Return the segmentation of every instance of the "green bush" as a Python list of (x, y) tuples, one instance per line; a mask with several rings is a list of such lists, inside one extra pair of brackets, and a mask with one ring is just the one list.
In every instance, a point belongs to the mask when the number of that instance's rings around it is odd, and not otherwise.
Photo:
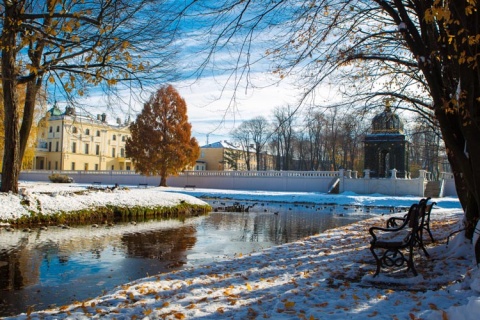
[(74, 179), (66, 175), (57, 174), (53, 174), (49, 176), (49, 180), (54, 183), (72, 183)]

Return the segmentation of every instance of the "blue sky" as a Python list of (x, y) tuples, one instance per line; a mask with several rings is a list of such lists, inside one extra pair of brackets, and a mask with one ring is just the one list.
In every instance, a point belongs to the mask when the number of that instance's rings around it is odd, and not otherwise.
[[(172, 83), (187, 103), (189, 120), (192, 125), (192, 134), (202, 145), (229, 138), (229, 132), (243, 121), (261, 115), (270, 118), (274, 108), (297, 104), (299, 98), (302, 94), (302, 90), (296, 87), (293, 79), (285, 79), (278, 83), (279, 77), (270, 72), (271, 64), (264, 57), (266, 47), (262, 45), (263, 41), (269, 41), (277, 32), (276, 27), (269, 28), (262, 32), (255, 32), (255, 40), (248, 49), (242, 48), (243, 40), (234, 38), (228, 47), (222, 46), (217, 50), (210, 63), (206, 65), (200, 75), (197, 70), (205, 60), (205, 56), (211, 47), (205, 45), (216, 37), (213, 32), (205, 33), (205, 17), (200, 17), (193, 14), (185, 17), (181, 22), (180, 29), (182, 36), (175, 43), (179, 51), (176, 59), (178, 63), (178, 72), (183, 79)], [(82, 102), (89, 107), (87, 111), (93, 114), (106, 112), (112, 123), (117, 117), (123, 120), (128, 117), (128, 112), (134, 118), (136, 114), (140, 112), (144, 101), (150, 96), (149, 92), (144, 92), (141, 99), (130, 98), (130, 90), (123, 90), (121, 94), (123, 100), (114, 104), (116, 109), (105, 111), (107, 99), (99, 89), (93, 88), (88, 97), (84, 98)], [(236, 61), (241, 65), (247, 63), (247, 57), (252, 61), (257, 62), (248, 66), (248, 73), (242, 73), (242, 70), (232, 71)], [(317, 96), (317, 103), (332, 100), (335, 96), (334, 91), (324, 90), (324, 94)], [(249, 30), (247, 16), (243, 33)], [(136, 96), (141, 93), (137, 90), (133, 89)], [(207, 1), (200, 4), (211, 4)], [(66, 106), (59, 101), (61, 107)], [(158, 87), (164, 84), (159, 82)]]

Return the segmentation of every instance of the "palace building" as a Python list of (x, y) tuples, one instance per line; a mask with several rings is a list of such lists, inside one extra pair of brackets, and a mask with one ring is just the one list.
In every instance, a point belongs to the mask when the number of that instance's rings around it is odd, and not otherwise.
[(113, 125), (107, 123), (105, 114), (99, 115), (95, 118), (85, 115), (77, 114), (74, 107), (67, 107), (63, 113), (58, 107), (54, 107), (48, 111), (46, 117), (41, 120), (47, 122), (39, 129), (37, 145), (34, 162), (34, 169), (43, 170), (134, 170), (132, 162), (125, 154), (125, 146), (126, 140), (130, 135), (128, 124), (117, 119), (117, 123)]
[(365, 169), (371, 169), (370, 177), (379, 178), (386, 178), (390, 176), (390, 170), (397, 169), (399, 178), (404, 178), (408, 177), (409, 171), (409, 143), (404, 133), (404, 124), (397, 114), (392, 111), (388, 102), (384, 111), (373, 118), (372, 123), (372, 128), (371, 133), (366, 135), (364, 142), (365, 148), (365, 159), (364, 163)]

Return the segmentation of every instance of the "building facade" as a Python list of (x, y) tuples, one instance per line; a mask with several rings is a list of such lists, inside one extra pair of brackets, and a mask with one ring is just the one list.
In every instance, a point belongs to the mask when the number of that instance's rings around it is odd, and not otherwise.
[(404, 133), (404, 126), (402, 121), (396, 114), (392, 112), (390, 107), (387, 103), (385, 110), (381, 113), (375, 116), (372, 121), (372, 128), (371, 133), (366, 135), (364, 142), (365, 148), (364, 157), (364, 163), (365, 169), (370, 169), (370, 177), (381, 178), (388, 178), (392, 169), (396, 169), (398, 178), (405, 178), (409, 176), (409, 143)]
[[(252, 150), (246, 151), (224, 140), (205, 145), (200, 148), (200, 157), (197, 161), (196, 170), (208, 170), (227, 171), (236, 170), (238, 171), (257, 170), (257, 161), (255, 152)], [(260, 166), (261, 170), (275, 170), (274, 159), (272, 155), (263, 152), (260, 157)]]
[(63, 112), (55, 105), (42, 120), (46, 122), (39, 131), (33, 169), (44, 170), (134, 170), (131, 159), (127, 158), (125, 152), (125, 146), (126, 140), (130, 135), (128, 124), (117, 120), (116, 126), (106, 123), (106, 114), (98, 115), (96, 119), (89, 116), (77, 114), (73, 107), (67, 107)]

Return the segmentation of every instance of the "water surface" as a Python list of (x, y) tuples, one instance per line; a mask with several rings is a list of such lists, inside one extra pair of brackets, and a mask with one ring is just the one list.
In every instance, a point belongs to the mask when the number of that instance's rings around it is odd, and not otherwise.
[(331, 206), (294, 205), (276, 204), (245, 203), (244, 208), (250, 206), (249, 212), (224, 212), (218, 211), (232, 204), (211, 200), (217, 211), (206, 216), (180, 221), (152, 221), (133, 223), (117, 223), (112, 227), (102, 225), (98, 227), (82, 226), (66, 229), (51, 227), (47, 230), (34, 229), (30, 232), (16, 231), (12, 232), (0, 231), (0, 316), (15, 315), (26, 311), (28, 307), (38, 310), (92, 298), (130, 281), (155, 274), (232, 258), (238, 254), (245, 254), (273, 246), (298, 240), (325, 230), (348, 224), (369, 217), (369, 210)]

